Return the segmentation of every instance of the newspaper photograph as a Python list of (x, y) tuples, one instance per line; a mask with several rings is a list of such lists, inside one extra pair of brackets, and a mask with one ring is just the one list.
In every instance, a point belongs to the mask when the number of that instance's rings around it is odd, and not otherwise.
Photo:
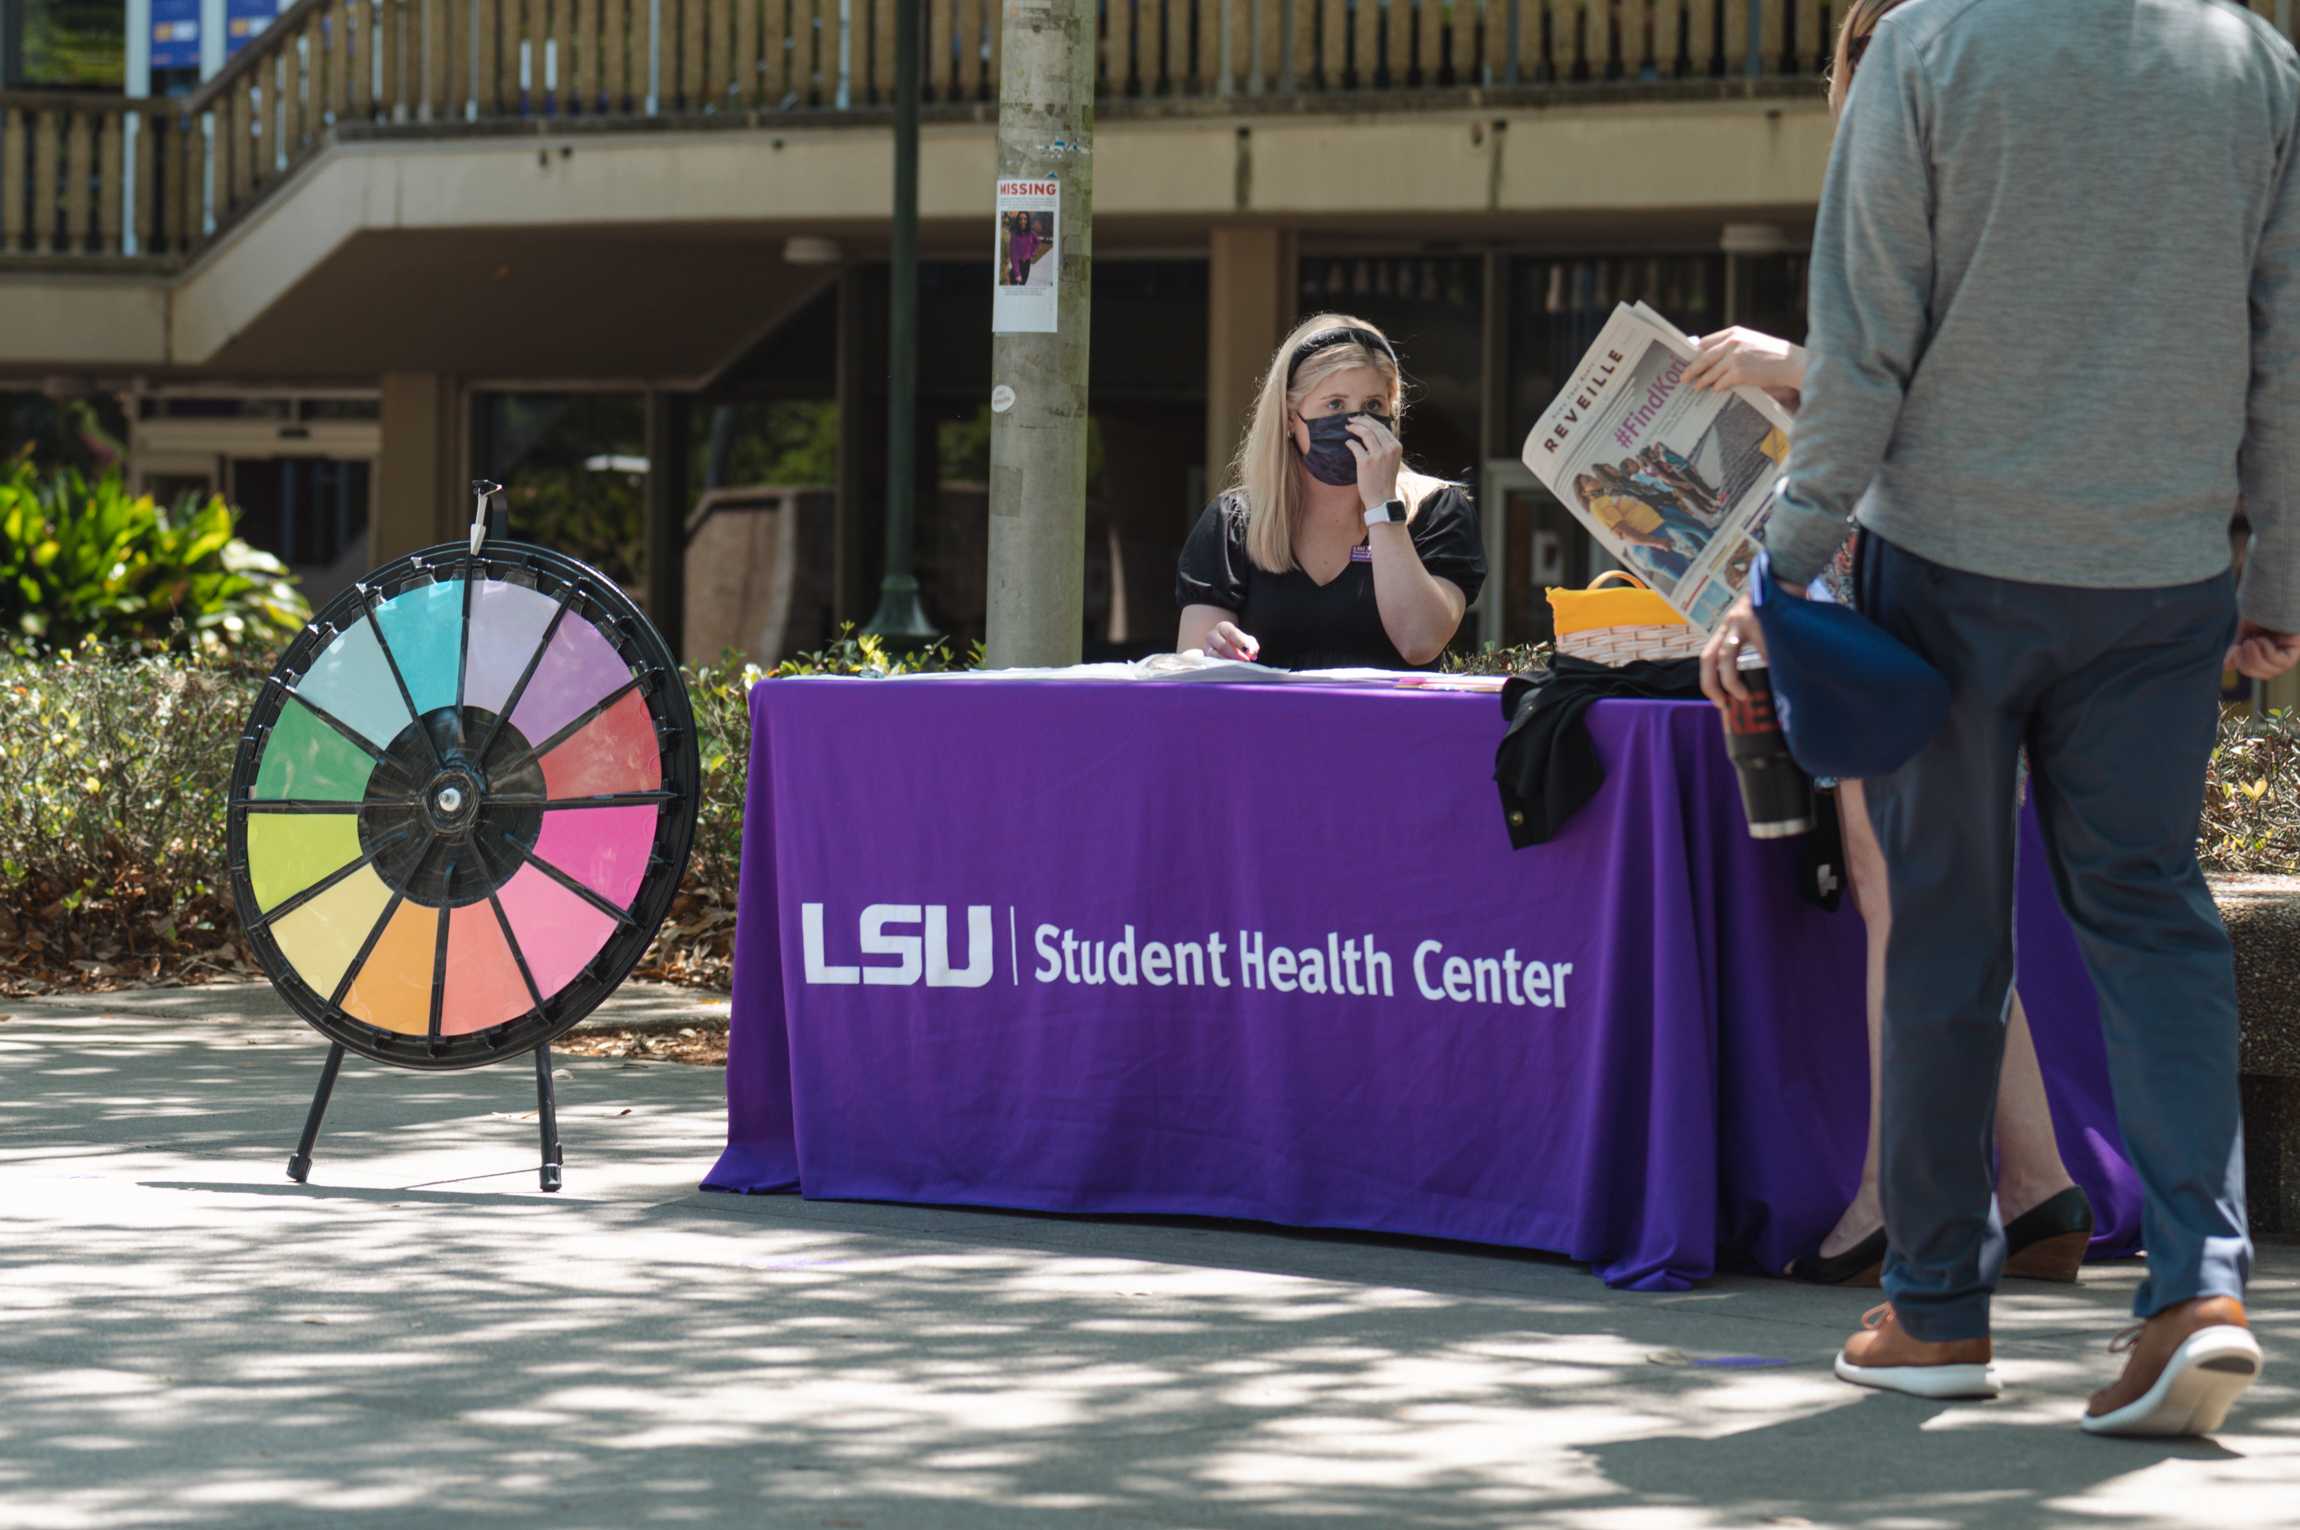
[(1760, 390), (1702, 391), (1683, 385), (1684, 375), (1697, 353), (1691, 340), (1649, 307), (1625, 304), (1618, 307), (1580, 364), (1573, 384), (1554, 401), (1525, 440), (1523, 462), (1624, 567), (1637, 574), (1693, 625), (1709, 631), (1746, 584), (1768, 521), (1788, 451), (1790, 415)]

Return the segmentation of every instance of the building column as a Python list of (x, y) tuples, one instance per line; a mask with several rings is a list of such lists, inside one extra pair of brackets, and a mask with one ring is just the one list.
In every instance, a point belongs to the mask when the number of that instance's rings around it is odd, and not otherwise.
[(469, 523), (468, 485), (463, 475), (460, 391), (454, 378), (435, 373), (393, 373), (382, 376), (380, 394), (381, 454), (375, 471), (369, 522), (370, 562), (375, 566), (427, 546), (451, 539)]
[(1297, 318), (1298, 264), (1296, 241), (1290, 231), (1270, 226), (1217, 227), (1210, 234), (1207, 377), (1207, 475), (1210, 495), (1225, 485), (1228, 465), (1235, 454), (1258, 387), (1275, 348)]

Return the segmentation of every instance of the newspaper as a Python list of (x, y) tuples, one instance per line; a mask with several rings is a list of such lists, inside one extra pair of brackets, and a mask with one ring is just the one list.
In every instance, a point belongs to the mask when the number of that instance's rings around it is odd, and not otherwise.
[(1690, 339), (1643, 303), (1619, 305), (1580, 364), (1573, 384), (1553, 402), (1525, 440), (1524, 463), (1623, 566), (1641, 577), (1692, 625), (1709, 631), (1745, 585), (1771, 515), (1788, 450), (1791, 415), (1769, 395), (1751, 387), (1709, 392), (1682, 386), (1683, 374), (1698, 352)]

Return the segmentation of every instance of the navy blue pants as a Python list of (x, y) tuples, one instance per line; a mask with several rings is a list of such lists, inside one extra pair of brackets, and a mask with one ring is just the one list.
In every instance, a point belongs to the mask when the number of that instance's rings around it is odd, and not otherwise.
[(2097, 990), (2119, 1123), (2145, 1196), (2143, 1234), (2150, 1270), (2134, 1301), (2140, 1317), (2200, 1295), (2242, 1296), (2252, 1260), (2244, 1209), (2234, 973), (2230, 945), (2194, 849), (2205, 774), (2218, 720), (2218, 676), (2237, 621), (2232, 577), (2172, 588), (2103, 590), (2027, 584), (1945, 568), (1863, 532), (1858, 575), (1859, 606), (1945, 673), (1954, 694), (1946, 726), (1909, 765), (1866, 786), (1872, 819), (1887, 862), (1892, 913), (1883, 1029), (1881, 1187), (1890, 1245), (1882, 1282), (1903, 1327), (1922, 1340), (1945, 1341), (1985, 1336), (2005, 1245), (1994, 1194), (1993, 1119), (2013, 970), (2018, 759), (2024, 744), (2054, 880)]

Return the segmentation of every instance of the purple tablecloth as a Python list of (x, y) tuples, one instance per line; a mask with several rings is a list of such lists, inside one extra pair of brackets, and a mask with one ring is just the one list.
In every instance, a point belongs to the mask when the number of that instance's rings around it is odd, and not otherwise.
[[(1793, 846), (1749, 839), (1712, 712), (1698, 704), (1607, 701), (1589, 715), (1607, 784), (1551, 845), (1511, 851), (1489, 775), (1502, 723), (1493, 697), (1381, 688), (959, 681), (782, 680), (756, 686), (731, 1041), (728, 1145), (706, 1188), (1080, 1212), (1192, 1213), (1473, 1240), (1569, 1253), (1617, 1285), (1676, 1290), (1729, 1262), (1776, 1270), (1828, 1230), (1856, 1184), (1866, 1123), (1861, 924), (1798, 901)], [(2022, 977), (2070, 1166), (2095, 1199), (2104, 1253), (2135, 1242), (2138, 1196), (2120, 1157), (2089, 985), (2041, 875), (2023, 881)]]

